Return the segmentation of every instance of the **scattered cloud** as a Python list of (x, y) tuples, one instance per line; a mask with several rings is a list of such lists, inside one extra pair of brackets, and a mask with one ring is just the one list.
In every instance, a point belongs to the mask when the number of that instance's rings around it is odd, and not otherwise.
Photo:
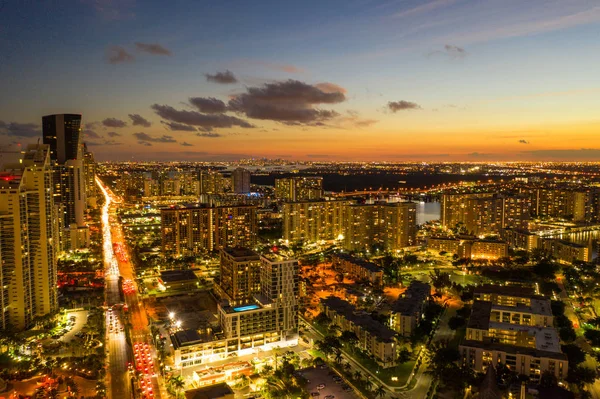
[(107, 61), (111, 64), (129, 63), (134, 61), (135, 57), (124, 49), (123, 47), (119, 46), (112, 46), (107, 50), (106, 55)]
[(529, 142), (527, 140), (521, 139), (518, 141), (520, 144), (529, 144)]
[(397, 13), (392, 16), (396, 18), (400, 18), (422, 14), (424, 14), (436, 10), (436, 9), (448, 6), (456, 2), (456, 0), (434, 0), (409, 9), (404, 10)]
[(392, 102), (388, 102), (387, 107), (390, 111), (395, 112), (407, 110), (412, 110), (421, 109), (421, 106), (413, 102), (402, 100), (398, 101)]
[(324, 83), (319, 83), (314, 86), (316, 87), (325, 93), (339, 93), (346, 94), (347, 90), (344, 88), (338, 85), (328, 82), (322, 82)]
[(190, 103), (197, 108), (200, 112), (209, 113), (223, 113), (227, 111), (227, 105), (222, 101), (218, 99), (211, 97), (206, 98), (204, 97), (193, 97), (189, 99)]
[(113, 128), (122, 128), (127, 126), (127, 122), (120, 120), (116, 118), (107, 118), (102, 121), (103, 126)]
[(81, 2), (90, 6), (96, 11), (96, 13), (105, 19), (110, 20), (120, 20), (134, 18), (135, 14), (132, 10), (135, 4), (135, 0), (81, 0)]
[(32, 123), (22, 123), (12, 122), (8, 123), (6, 122), (0, 121), (0, 134), (16, 137), (42, 137), (42, 133), (39, 125)]
[(464, 48), (454, 45), (446, 44), (442, 50), (437, 50), (433, 51), (428, 54), (429, 57), (438, 56), (444, 56), (448, 58), (453, 60), (462, 59), (466, 57), (468, 53)]
[(232, 72), (228, 70), (224, 71), (226, 72), (217, 72), (214, 74), (205, 74), (205, 75), (207, 81), (212, 82), (223, 84), (229, 84), (236, 83), (239, 81), (238, 80)]
[(321, 84), (321, 88), (316, 85), (312, 85), (296, 80), (288, 80), (281, 82), (267, 83), (259, 87), (248, 87), (245, 93), (234, 96), (229, 102), (229, 108), (234, 111), (245, 115), (250, 118), (276, 121), (288, 124), (301, 124), (316, 125), (339, 115), (335, 110), (322, 110), (314, 107), (320, 104), (335, 104), (347, 100), (344, 94), (345, 89), (333, 84)]
[(96, 132), (94, 130), (88, 129), (84, 129), (83, 132), (84, 137), (87, 137), (95, 139), (101, 138), (101, 135), (100, 135)]
[(121, 145), (124, 143), (114, 141), (114, 140), (94, 141), (87, 141), (86, 139), (85, 143), (89, 146), (116, 146)]
[(197, 131), (197, 130), (194, 126), (190, 126), (186, 124), (184, 124), (173, 122), (169, 122), (161, 121), (161, 123), (165, 125), (169, 130), (174, 131)]
[(155, 55), (165, 55), (169, 56), (173, 53), (168, 49), (158, 44), (154, 43), (148, 43), (136, 42), (135, 45), (137, 50), (140, 51)]
[(454, 59), (458, 59), (466, 57), (468, 53), (467, 53), (465, 49), (454, 45), (445, 44), (444, 49), (446, 53), (449, 57)]
[(137, 138), (139, 141), (150, 142), (169, 143), (173, 143), (177, 142), (172, 136), (166, 135), (159, 137), (152, 136), (144, 132), (135, 132), (137, 133), (133, 133), (133, 136)]
[(184, 141), (185, 142), (181, 142), (180, 145), (185, 146), (193, 146), (193, 145)]
[(152, 144), (152, 143), (145, 141), (138, 141), (138, 144), (143, 145), (148, 147), (153, 145)]
[(207, 128), (224, 128), (236, 126), (248, 128), (254, 127), (246, 121), (236, 117), (223, 114), (203, 114), (195, 111), (177, 110), (171, 106), (155, 104), (151, 106), (151, 107), (157, 115), (168, 121), (180, 124), (196, 126)]
[(110, 132), (109, 132), (106, 134), (110, 137), (118, 137), (122, 135), (116, 132), (112, 131)]
[(200, 137), (211, 138), (215, 138), (224, 137), (220, 134), (215, 132), (200, 132), (196, 135)]
[(137, 126), (149, 127), (151, 126), (151, 122), (141, 116), (142, 115), (136, 114), (130, 114), (128, 115), (132, 122), (132, 125)]

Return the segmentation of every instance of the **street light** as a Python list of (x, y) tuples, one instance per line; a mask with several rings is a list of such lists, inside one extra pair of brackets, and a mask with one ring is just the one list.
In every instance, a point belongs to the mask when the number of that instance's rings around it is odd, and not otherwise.
[(171, 320), (174, 319), (175, 314), (174, 312), (170, 312), (169, 315), (169, 317)]

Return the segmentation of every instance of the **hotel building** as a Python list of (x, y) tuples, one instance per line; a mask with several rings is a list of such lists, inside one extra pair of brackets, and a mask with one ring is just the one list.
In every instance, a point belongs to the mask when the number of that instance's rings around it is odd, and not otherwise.
[(240, 356), (274, 348), (298, 345), (298, 261), (294, 259), (286, 259), (275, 254), (260, 256), (260, 292), (239, 306), (231, 305), (226, 298), (218, 305), (219, 323), (222, 331), (216, 334), (187, 329), (171, 335), (175, 367), (189, 367), (219, 360), (234, 356)]

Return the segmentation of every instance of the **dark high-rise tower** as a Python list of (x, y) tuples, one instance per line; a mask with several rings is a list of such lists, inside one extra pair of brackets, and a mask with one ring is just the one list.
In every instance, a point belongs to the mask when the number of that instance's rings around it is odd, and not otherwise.
[(50, 145), (51, 153), (51, 159), (62, 165), (68, 160), (78, 159), (81, 155), (79, 151), (80, 143), (81, 115), (77, 114), (57, 114), (55, 115), (48, 115), (43, 117), (42, 125), (43, 131), (43, 143)]

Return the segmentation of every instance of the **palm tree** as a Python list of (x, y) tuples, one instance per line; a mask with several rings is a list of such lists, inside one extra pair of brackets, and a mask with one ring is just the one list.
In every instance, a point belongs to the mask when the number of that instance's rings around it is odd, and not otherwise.
[(337, 350), (335, 354), (335, 362), (339, 364), (340, 364), (343, 358), (342, 357), (341, 351), (339, 350)]
[(378, 386), (375, 390), (375, 396), (378, 397), (383, 398), (385, 396), (386, 392), (383, 386)]
[(357, 370), (356, 370), (353, 375), (353, 376), (356, 381), (360, 381), (362, 378), (362, 374)]
[(180, 391), (184, 388), (185, 384), (182, 376), (180, 375), (174, 375), (169, 378), (168, 383), (171, 389), (176, 393), (175, 397), (179, 397)]
[(373, 386), (373, 384), (369, 378), (368, 377), (365, 381), (365, 389), (368, 391), (370, 391)]

